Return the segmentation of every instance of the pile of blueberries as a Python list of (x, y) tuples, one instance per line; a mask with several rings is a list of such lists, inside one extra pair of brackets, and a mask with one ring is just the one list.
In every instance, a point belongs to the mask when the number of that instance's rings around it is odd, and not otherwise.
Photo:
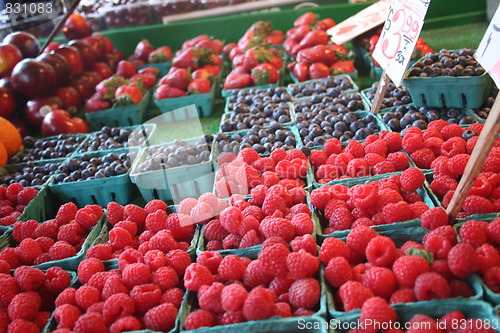
[(210, 161), (210, 155), (213, 138), (211, 135), (206, 135), (193, 143), (189, 143), (180, 140), (176, 140), (173, 142), (165, 145), (148, 148), (145, 160), (138, 165), (138, 171), (141, 173), (172, 168), (180, 166), (194, 165)]
[(450, 76), (454, 77), (471, 76), (479, 76), (485, 73), (485, 69), (480, 65), (474, 57), (474, 50), (466, 48), (464, 48), (457, 51), (450, 51), (442, 48), (439, 52), (429, 53), (426, 54), (423, 60), (417, 62), (413, 65), (408, 74), (409, 77), (429, 77)]
[(23, 140), (24, 149), (13, 156), (9, 159), (9, 164), (13, 164), (39, 160), (43, 160), (68, 157), (67, 156), (73, 153), (83, 141), (86, 137), (83, 135), (70, 136), (65, 134), (61, 134), (54, 138), (42, 140), (38, 140), (30, 136), (25, 137)]
[(100, 131), (92, 133), (87, 141), (82, 146), (81, 151), (85, 152), (112, 149), (117, 149), (132, 146), (138, 146), (144, 143), (151, 133), (151, 127), (145, 127), (141, 130), (133, 130), (126, 128), (113, 128), (105, 126)]
[(404, 106), (399, 106), (391, 109), (387, 112), (381, 114), (383, 120), (392, 131), (396, 132), (400, 132), (409, 127), (417, 127), (423, 130), (427, 128), (428, 123), (435, 120), (442, 119), (451, 124), (468, 125), (476, 122), (472, 116), (467, 115), (459, 109), (455, 108), (440, 108), (422, 107), (418, 108), (412, 105), (406, 105)]
[(251, 147), (259, 153), (262, 154), (269, 153), (279, 147), (286, 150), (292, 149), (296, 147), (296, 141), (294, 133), (289, 129), (279, 124), (274, 124), (269, 129), (265, 129), (255, 126), (243, 134), (231, 134), (219, 133), (215, 135), (215, 140), (218, 145), (219, 153), (230, 152), (237, 154), (242, 149)]
[(74, 182), (118, 176), (126, 174), (130, 168), (133, 160), (136, 156), (136, 152), (132, 152), (128, 153), (123, 153), (119, 154), (115, 153), (110, 153), (100, 157), (93, 157), (93, 155), (86, 153), (82, 155), (77, 159), (73, 158), (68, 159), (60, 165), (55, 176), (55, 183), (65, 183)]
[(7, 173), (0, 175), (0, 185), (7, 186), (13, 183), (20, 183), (23, 187), (34, 186), (40, 186), (45, 184), (50, 178), (59, 168), (61, 165), (61, 163), (49, 163), (42, 165), (37, 165), (32, 161), (27, 163), (25, 166), (20, 169)]
[[(398, 88), (393, 82), (389, 83), (380, 108), (381, 109), (389, 108), (390, 107), (412, 103), (412, 100), (409, 92), (408, 87), (404, 86)], [(379, 81), (373, 83), (370, 89), (366, 91), (366, 96), (371, 102), (374, 99), (379, 85)]]
[(487, 99), (486, 99), (481, 107), (477, 109), (474, 109), (475, 114), (482, 120), (486, 120), (493, 105), (495, 101), (495, 99), (498, 94), (499, 89), (495, 86), (493, 86), (490, 91), (490, 93)]
[(290, 92), (293, 98), (300, 98), (310, 96), (314, 94), (323, 94), (330, 95), (335, 87), (343, 91), (353, 89), (352, 81), (345, 77), (337, 77), (329, 76), (313, 82), (304, 83), (300, 83), (295, 85), (290, 86)]
[(260, 127), (267, 127), (276, 122), (283, 124), (291, 122), (291, 116), (288, 103), (292, 100), (291, 95), (287, 92), (285, 88), (279, 87), (275, 88), (269, 88), (265, 90), (253, 88), (247, 91), (243, 90), (235, 91), (228, 99), (228, 108), (229, 114), (227, 118), (221, 122), (220, 129), (223, 132), (228, 132), (249, 129), (256, 125)]

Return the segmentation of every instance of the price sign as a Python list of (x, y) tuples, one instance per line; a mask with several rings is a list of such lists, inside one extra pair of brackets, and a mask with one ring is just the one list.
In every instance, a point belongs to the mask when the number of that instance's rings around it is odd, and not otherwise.
[(331, 28), (327, 31), (330, 36), (332, 41), (337, 44), (343, 44), (371, 29), (383, 23), (386, 17), (390, 7), (390, 1), (386, 0), (381, 0), (368, 7), (342, 22)]
[(373, 53), (373, 57), (380, 65), (395, 84), (400, 87), (402, 80), (423, 25), (425, 16), (431, 0), (393, 0), (382, 32), (379, 40)]
[(500, 45), (500, 6), (494, 15), (488, 28), (475, 54), (475, 57), (480, 64), (485, 68), (498, 86), (500, 86), (500, 56), (498, 52)]

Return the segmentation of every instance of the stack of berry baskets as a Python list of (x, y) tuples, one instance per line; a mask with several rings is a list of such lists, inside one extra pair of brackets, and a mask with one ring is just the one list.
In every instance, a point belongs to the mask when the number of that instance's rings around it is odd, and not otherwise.
[(143, 148), (132, 166), (131, 178), (133, 183), (137, 185), (142, 196), (147, 201), (159, 199), (166, 201), (173, 200), (177, 202), (187, 197), (197, 197), (204, 193), (212, 191), (214, 178), (212, 156), (212, 135), (182, 141), (178, 140), (172, 142)]
[(76, 270), (78, 264), (85, 256), (86, 252), (99, 234), (104, 221), (102, 208), (96, 205), (88, 205), (80, 209), (73, 203), (67, 203), (60, 207), (54, 220), (38, 221), (32, 220), (15, 222), (11, 231), (7, 231), (0, 239), (0, 257), (8, 262), (12, 269), (22, 265), (26, 265), (44, 269), (56, 266), (72, 271)]
[[(472, 300), (482, 300), (483, 292), (477, 274), (477, 262), (473, 263), (476, 267), (471, 268), (468, 256), (475, 254), (473, 248), (457, 242), (457, 236), (452, 226), (444, 225), (434, 230), (422, 228), (417, 223), (412, 226), (394, 227), (393, 230), (377, 231), (365, 226), (360, 226), (348, 232), (334, 233), (334, 237), (325, 239), (321, 246), (319, 257), (322, 264), (322, 277), (327, 286), (328, 310), (332, 318), (349, 320), (361, 314), (361, 319), (369, 319), (374, 306), (380, 309), (389, 309), (389, 304), (395, 304), (406, 312), (422, 306), (431, 308), (435, 311), (449, 305), (446, 309), (457, 309), (450, 302), (459, 302), (466, 304)], [(398, 251), (405, 252), (401, 257), (397, 255)], [(448, 243), (446, 250), (440, 245)], [(383, 318), (370, 318), (376, 320)]]
[(105, 151), (126, 148), (147, 146), (151, 145), (152, 138), (156, 128), (156, 124), (152, 123), (147, 123), (136, 126), (118, 127), (110, 127), (106, 126), (95, 132), (90, 133), (87, 138), (82, 144), (79, 149), (75, 151), (75, 156), (79, 156), (85, 153), (100, 151)]
[[(349, 230), (359, 225), (365, 225), (372, 226), (376, 231), (389, 230), (400, 227), (410, 226), (428, 210), (440, 206), (432, 199), (424, 173), (420, 169), (413, 167), (402, 172), (363, 179), (348, 179), (333, 185), (324, 185), (311, 192), (310, 203), (321, 225), (322, 231), (317, 237), (321, 240), (328, 238), (336, 231)], [(349, 202), (354, 202), (352, 207)]]
[[(312, 332), (328, 333), (326, 306), (325, 285), (319, 282), (319, 261), (317, 257), (317, 245), (308, 251), (297, 244), (292, 253), (283, 243), (270, 243), (258, 255), (254, 253), (224, 256), (216, 252), (204, 252), (198, 255), (197, 260), (187, 268), (183, 284), (188, 289), (186, 300), (180, 314), (181, 319), (180, 326), (181, 332), (225, 332), (229, 331), (274, 332), (295, 332), (306, 327)], [(222, 314), (222, 319), (216, 323), (215, 318)], [(283, 274), (289, 271), (290, 275), (284, 279)], [(212, 275), (217, 274), (217, 282)]]
[(349, 75), (342, 74), (342, 75), (329, 76), (324, 78), (310, 80), (298, 83), (290, 84), (287, 87), (287, 92), (291, 95), (294, 102), (299, 102), (316, 93), (323, 93), (327, 92), (331, 88), (338, 88), (344, 93), (348, 93), (359, 92), (359, 89), (352, 79)]
[(120, 149), (85, 153), (73, 158), (67, 159), (55, 175), (49, 184), (50, 190), (63, 202), (75, 202), (80, 206), (91, 204), (97, 204), (103, 206), (112, 201), (125, 204), (131, 201), (134, 193), (134, 186), (131, 181), (129, 175), (132, 164), (136, 157), (138, 152), (138, 148), (125, 149), (125, 148)]

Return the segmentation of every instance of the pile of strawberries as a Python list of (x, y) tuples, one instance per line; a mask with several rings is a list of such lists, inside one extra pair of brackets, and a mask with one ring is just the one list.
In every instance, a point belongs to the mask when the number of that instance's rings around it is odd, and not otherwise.
[(320, 292), (320, 287), (317, 277), (319, 269), (319, 261), (317, 257), (317, 248), (313, 238), (305, 238), (291, 242), (291, 252), (289, 244), (278, 238), (266, 241), (256, 260), (229, 254), (223, 258), (220, 253), (208, 251), (200, 254), (197, 258), (196, 263), (192, 263), (186, 270), (184, 285), (187, 290), (196, 292), (200, 309), (193, 311), (186, 317), (183, 329), (188, 330), (219, 325), (227, 325), (256, 320), (263, 320), (276, 316), (285, 317), (300, 316), (310, 316), (319, 310)]
[[(430, 123), (425, 131), (413, 127), (406, 130), (402, 143), (402, 148), (406, 151), (417, 166), (421, 168), (434, 170), (434, 179), (429, 186), (441, 201), (443, 206), (447, 207), (452, 197), (478, 139), (483, 127), (483, 124), (473, 124), (467, 130), (456, 124), (449, 124), (443, 120), (437, 120)], [(500, 139), (497, 139), (495, 144), (488, 157), (466, 200), (458, 217), (463, 217), (479, 213), (491, 213), (500, 211)]]
[(269, 157), (261, 157), (256, 151), (251, 148), (245, 148), (239, 152), (237, 157), (231, 153), (226, 153), (219, 156), (218, 161), (218, 168), (215, 185), (214, 185), (216, 193), (219, 198), (227, 198), (234, 194), (247, 195), (251, 189), (259, 185), (264, 185), (268, 187), (279, 184), (288, 189), (305, 186), (304, 179), (307, 173), (307, 157), (300, 149), (293, 149), (287, 152), (280, 148), (275, 149)]
[[(416, 228), (411, 232), (415, 241), (409, 240), (398, 246), (390, 237), (379, 234), (369, 227), (361, 226), (353, 228), (344, 240), (332, 237), (325, 240), (320, 248), (319, 259), (326, 266), (324, 273), (325, 279), (334, 292), (336, 310), (348, 312), (355, 309), (363, 309), (379, 304), (381, 311), (389, 308), (387, 302), (391, 304), (427, 301), (435, 299), (446, 299), (456, 297), (472, 297), (475, 293), (472, 287), (464, 280), (476, 273), (479, 262), (490, 259), (484, 253), (477, 255), (473, 246), (458, 242), (454, 228), (446, 224), (431, 230)], [(361, 320), (366, 319), (366, 313), (361, 315)], [(432, 213), (427, 218), (433, 219)]]
[(370, 135), (361, 143), (354, 140), (350, 140), (344, 149), (342, 143), (336, 138), (330, 139), (326, 141), (322, 150), (314, 150), (310, 152), (309, 160), (315, 171), (315, 175), (318, 183), (325, 184), (333, 180), (351, 178), (363, 177), (401, 171), (407, 169), (409, 165), (409, 160), (406, 154), (401, 151), (402, 137), (397, 133), (383, 131), (378, 135)]
[(245, 33), (238, 43), (229, 43), (224, 46), (224, 52), (231, 62), (232, 66), (232, 70), (226, 78), (224, 85), (224, 89), (229, 90), (261, 85), (273, 84), (277, 83), (280, 78), (280, 71), (283, 67), (282, 53), (271, 46), (280, 45), (283, 41), (283, 32), (278, 30), (272, 30), (271, 22), (257, 21)]
[(135, 331), (143, 329), (168, 332), (175, 326), (176, 319), (184, 294), (181, 283), (186, 269), (191, 261), (189, 256), (185, 251), (175, 250), (164, 253), (156, 250), (149, 251), (144, 254), (130, 249), (120, 255), (117, 269), (106, 270), (104, 265), (100, 260), (93, 258), (87, 259), (81, 262), (78, 267), (78, 279), (82, 285), (77, 289), (69, 288), (59, 295), (55, 302), (56, 306), (54, 317), (58, 329), (64, 329), (79, 332), (112, 332)]
[(27, 205), (35, 198), (38, 193), (37, 189), (30, 187), (24, 188), (21, 184), (15, 183), (8, 186), (9, 187), (0, 186), (0, 226), (8, 226), (14, 224), (24, 211)]
[(307, 12), (294, 21), (294, 27), (287, 31), (287, 36), (283, 44), (286, 53), (290, 55), (295, 61), (289, 63), (286, 69), (290, 72), (301, 82), (311, 79), (316, 79), (326, 77), (333, 74), (352, 73), (355, 71), (353, 62), (348, 58), (349, 50), (344, 46), (331, 43), (328, 35), (326, 31), (336, 24), (330, 17), (319, 21), (317, 16), (311, 12)]
[(395, 174), (383, 179), (349, 187), (340, 184), (323, 186), (311, 192), (311, 204), (318, 210), (324, 220), (328, 221), (328, 227), (324, 229), (323, 233), (328, 234), (335, 231), (351, 229), (361, 225), (368, 226), (401, 222), (421, 217), (429, 208), (416, 191), (425, 183), (425, 176), (421, 170), (413, 167), (406, 170), (400, 176)]
[(211, 39), (209, 36), (201, 35), (185, 42), (180, 50), (176, 52), (172, 62), (172, 66), (168, 73), (160, 79), (158, 87), (155, 94), (156, 100), (186, 96), (186, 94), (202, 94), (209, 93), (222, 68), (222, 60), (220, 56), (222, 52), (222, 42), (217, 39)]
[(12, 271), (6, 263), (0, 260), (0, 288), (2, 291), (0, 294), (0, 332), (41, 332), (44, 328), (52, 314), (54, 307), (54, 301), (58, 295), (70, 286), (71, 280), (70, 274), (59, 267), (52, 267), (45, 271), (35, 268), (27, 266), (21, 266)]
[(137, 44), (133, 54), (128, 58), (136, 67), (143, 66), (147, 64), (156, 64), (165, 62), (169, 61), (172, 57), (172, 49), (168, 46), (162, 46), (155, 49), (148, 40), (142, 40)]
[(31, 220), (25, 222), (19, 221), (14, 223), (12, 231), (12, 237), (15, 245), (3, 249), (0, 253), (0, 262), (5, 262), (12, 270), (22, 265), (36, 265), (51, 261), (63, 259), (75, 256), (85, 241), (87, 236), (92, 228), (97, 224), (103, 213), (102, 207), (95, 205), (88, 205), (79, 210), (74, 203), (67, 203), (60, 207), (55, 219), (44, 222), (39, 224), (37, 221)]
[[(260, 184), (251, 191), (251, 197), (247, 200), (239, 195), (234, 195), (229, 199), (230, 207), (225, 208), (216, 214), (211, 212), (210, 206), (217, 205), (216, 197), (212, 194), (213, 204), (199, 203), (194, 206), (193, 199), (184, 199), (179, 206), (179, 210), (191, 214), (192, 218), (203, 223), (208, 221), (203, 230), (206, 250), (211, 251), (230, 249), (246, 248), (261, 244), (266, 240), (276, 237), (282, 238), (287, 242), (293, 241), (294, 237), (314, 234), (315, 227), (311, 217), (312, 213), (306, 203), (306, 191), (300, 187), (288, 189), (279, 184), (268, 187)], [(213, 214), (219, 215), (212, 219)]]
[(162, 200), (152, 200), (144, 208), (131, 204), (124, 207), (115, 202), (110, 202), (107, 206), (106, 214), (107, 220), (112, 227), (109, 229), (109, 239), (105, 243), (96, 245), (87, 251), (87, 258), (96, 258), (100, 260), (106, 260), (117, 258), (126, 251), (131, 250), (142, 255), (151, 250), (160, 251), (166, 253), (172, 250), (179, 250), (186, 251), (189, 247), (194, 234), (195, 225), (187, 215), (175, 213), (167, 214), (168, 206)]

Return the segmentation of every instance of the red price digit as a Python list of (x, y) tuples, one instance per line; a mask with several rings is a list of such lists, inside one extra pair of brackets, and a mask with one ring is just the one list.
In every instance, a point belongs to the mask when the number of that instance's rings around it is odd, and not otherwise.
[(382, 53), (389, 59), (393, 59), (396, 55), (400, 47), (402, 38), (401, 33), (405, 25), (406, 20), (405, 19), (405, 11), (401, 9), (395, 12), (389, 25), (389, 28), (393, 26), (393, 24), (397, 27), (392, 29), (395, 31), (392, 35), (385, 37), (382, 43)]
[(418, 20), (413, 20), (413, 18), (410, 14), (410, 16), (408, 16), (405, 23), (405, 27), (406, 27), (402, 32), (409, 35), (409, 37), (413, 40), (417, 38), (418, 36), (419, 24)]

